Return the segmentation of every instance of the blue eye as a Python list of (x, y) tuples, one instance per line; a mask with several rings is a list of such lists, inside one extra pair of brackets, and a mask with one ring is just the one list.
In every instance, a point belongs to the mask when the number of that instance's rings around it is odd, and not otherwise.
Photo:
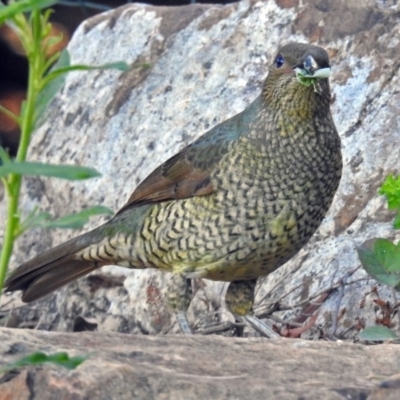
[(284, 59), (282, 55), (280, 54), (279, 54), (276, 59), (275, 64), (276, 62), (276, 67), (279, 68), (284, 64)]

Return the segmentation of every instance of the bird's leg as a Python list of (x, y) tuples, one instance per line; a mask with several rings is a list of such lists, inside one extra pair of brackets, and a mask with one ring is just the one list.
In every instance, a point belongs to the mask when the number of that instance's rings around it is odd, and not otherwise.
[(191, 279), (188, 279), (181, 275), (176, 274), (172, 276), (169, 286), (172, 286), (167, 288), (166, 297), (167, 304), (171, 311), (175, 314), (177, 322), (182, 333), (187, 334), (193, 334), (189, 324), (186, 316), (186, 312), (190, 304), (193, 295), (191, 283)]
[(257, 281), (257, 278), (252, 280), (243, 280), (230, 282), (225, 298), (225, 302), (228, 309), (231, 312), (241, 320), (245, 321), (258, 332), (263, 336), (272, 338), (275, 337), (280, 337), (269, 326), (251, 314), (254, 302), (254, 293)]

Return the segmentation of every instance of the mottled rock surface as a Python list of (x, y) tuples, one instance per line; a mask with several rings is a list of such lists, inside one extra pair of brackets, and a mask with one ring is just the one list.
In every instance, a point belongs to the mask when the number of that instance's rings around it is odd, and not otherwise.
[(50, 354), (66, 350), (71, 357), (90, 353), (89, 358), (75, 370), (70, 371), (47, 364), (39, 367), (27, 367), (0, 375), (0, 400), (108, 399), (129, 400), (173, 399), (179, 400), (216, 399), (244, 399), (263, 400), (268, 399), (291, 400), (361, 400), (400, 399), (400, 378), (397, 374), (399, 369), (400, 346), (391, 344), (369, 346), (340, 342), (318, 342), (286, 339), (270, 340), (255, 338), (248, 339), (196, 336), (150, 336), (123, 334), (108, 332), (71, 334), (0, 328), (0, 367), (7, 363), (11, 363), (33, 351), (40, 351)]
[[(317, 234), (296, 257), (269, 277), (261, 279), (256, 299), (258, 309), (278, 302), (284, 310), (273, 314), (288, 321), (299, 313), (299, 303), (334, 286), (338, 288), (325, 299), (314, 329), (308, 330), (302, 337), (324, 336), (352, 338), (363, 325), (374, 325), (381, 311), (373, 300), (379, 296), (384, 300), (391, 300), (391, 292), (380, 286), (370, 294), (376, 283), (360, 269), (355, 246), (374, 236), (398, 239), (400, 235), (391, 228), (392, 214), (387, 211), (384, 199), (377, 194), (377, 189), (389, 172), (399, 172), (400, 52), (399, 6), (397, 2), (376, 0), (336, 2), (315, 0), (280, 1), (245, 1), (225, 6), (195, 5), (173, 8), (131, 4), (87, 20), (77, 31), (69, 46), (73, 63), (100, 64), (123, 60), (134, 66), (129, 72), (107, 71), (74, 72), (68, 75), (65, 85), (52, 104), (46, 123), (35, 133), (29, 155), (31, 160), (94, 166), (103, 174), (101, 178), (75, 183), (43, 178), (27, 178), (23, 189), (22, 208), (24, 215), (37, 206), (59, 217), (97, 203), (116, 209), (122, 206), (135, 186), (162, 162), (216, 124), (241, 111), (257, 96), (277, 47), (292, 40), (316, 43), (326, 48), (332, 59), (333, 115), (342, 138), (344, 161), (344, 175), (332, 208)], [(169, 275), (151, 271), (131, 271), (115, 267), (107, 267), (70, 285), (45, 299), (16, 311), (25, 323), (52, 330), (77, 330), (77, 317), (83, 317), (103, 331), (157, 333), (178, 331), (173, 316), (165, 305), (165, 288), (176, 286)], [(224, 284), (203, 281), (196, 283), (197, 291), (190, 307), (189, 318), (193, 328), (208, 326), (212, 322), (232, 320), (221, 302)], [(32, 230), (19, 239), (12, 263), (13, 267), (34, 255), (69, 238), (78, 232)], [(3, 296), (3, 303), (11, 302), (18, 306), (17, 297)], [(91, 228), (101, 222), (100, 218), (91, 222)]]

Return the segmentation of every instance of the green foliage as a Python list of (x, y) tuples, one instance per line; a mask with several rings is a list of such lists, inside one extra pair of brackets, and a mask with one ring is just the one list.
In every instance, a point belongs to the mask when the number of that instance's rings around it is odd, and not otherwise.
[[(400, 241), (397, 245), (386, 239), (380, 238), (374, 238), (364, 242), (362, 245), (357, 248), (358, 255), (362, 265), (365, 270), (371, 277), (380, 282), (393, 288), (397, 291), (400, 291)], [(400, 229), (400, 176), (396, 177), (389, 175), (384, 182), (379, 190), (379, 194), (384, 195), (387, 200), (389, 209), (398, 211), (393, 224), (396, 229)], [(393, 331), (383, 326), (374, 326), (366, 329), (360, 333), (360, 339), (374, 341), (392, 339), (398, 337)], [(398, 302), (394, 297), (394, 303)]]
[(50, 214), (46, 212), (39, 212), (36, 208), (21, 224), (24, 230), (34, 227), (49, 228), (77, 229), (82, 227), (88, 222), (90, 217), (95, 215), (106, 214), (112, 215), (113, 211), (106, 207), (102, 206), (94, 206), (80, 212), (63, 217), (54, 220)]
[(87, 167), (64, 165), (56, 165), (33, 162), (15, 162), (7, 160), (3, 160), (3, 164), (0, 168), (0, 177), (5, 177), (11, 174), (17, 174), (27, 176), (43, 176), (59, 178), (69, 180), (81, 180), (101, 176), (99, 172), (92, 168)]
[(58, 1), (56, 0), (22, 0), (17, 2), (12, 2), (7, 6), (6, 6), (0, 2), (0, 25), (4, 24), (8, 20), (14, 18), (20, 14), (52, 6)]
[(400, 229), (400, 176), (394, 177), (393, 175), (389, 175), (381, 187), (379, 193), (382, 195), (386, 196), (388, 204), (388, 208), (391, 210), (396, 210), (397, 214), (394, 221), (394, 226), (396, 229)]
[(70, 65), (70, 56), (68, 50), (64, 49), (59, 56), (57, 61), (46, 76), (44, 77), (41, 90), (36, 102), (35, 123), (36, 130), (45, 120), (44, 115), (48, 105), (63, 85), (66, 77), (66, 73), (73, 71), (86, 71), (93, 70), (116, 69), (124, 72), (128, 70), (129, 66), (124, 62), (107, 63), (99, 66), (73, 65)]
[(399, 338), (392, 330), (384, 326), (380, 325), (375, 325), (377, 326), (372, 326), (365, 329), (359, 333), (359, 339), (361, 340), (372, 341), (385, 341)]
[[(70, 58), (67, 51), (59, 52), (52, 54), (48, 48), (61, 41), (62, 37), (50, 38), (51, 28), (49, 21), (51, 10), (41, 11), (41, 9), (55, 4), (57, 0), (24, 0), (14, 1), (10, 0), (6, 7), (0, 0), (0, 24), (7, 23), (19, 39), (27, 57), (29, 66), (27, 98), (22, 106), (20, 115), (16, 115), (4, 107), (0, 106), (0, 111), (18, 123), (21, 131), (21, 139), (16, 158), (12, 160), (4, 149), (0, 147), (0, 178), (6, 190), (7, 208), (6, 224), (3, 245), (0, 256), (0, 296), (4, 280), (16, 238), (27, 229), (34, 227), (53, 228), (80, 228), (87, 222), (90, 216), (101, 214), (113, 214), (107, 207), (95, 206), (74, 214), (54, 220), (49, 214), (35, 209), (22, 221), (18, 207), (22, 176), (32, 175), (74, 180), (86, 179), (101, 176), (95, 169), (86, 167), (67, 165), (54, 165), (25, 161), (32, 132), (44, 122), (46, 109), (65, 81), (65, 74), (70, 71), (114, 68), (125, 71), (129, 68), (125, 63), (121, 62), (98, 66), (70, 65)], [(0, 373), (21, 367), (51, 363), (70, 369), (74, 369), (86, 360), (87, 356), (70, 357), (67, 353), (63, 352), (47, 355), (41, 352), (36, 352), (0, 369)]]
[(36, 352), (28, 355), (20, 359), (13, 363), (9, 364), (4, 367), (0, 369), (0, 373), (2, 373), (19, 368), (27, 366), (31, 366), (42, 365), (46, 363), (51, 363), (65, 368), (71, 370), (76, 368), (86, 360), (89, 356), (80, 356), (70, 357), (67, 353), (63, 352), (56, 353), (48, 355), (44, 353), (40, 352)]
[(400, 244), (396, 245), (386, 239), (375, 238), (377, 239), (371, 239), (365, 242), (359, 247), (357, 249), (358, 255), (362, 265), (368, 274), (378, 281), (395, 288), (400, 284)]
[[(396, 245), (387, 239), (375, 238), (367, 241), (357, 248), (358, 254), (363, 268), (375, 279), (380, 282), (395, 288), (399, 288), (400, 278), (400, 242)], [(396, 177), (389, 175), (380, 188), (379, 193), (385, 196), (388, 202), (389, 209), (398, 211), (394, 224), (395, 228), (400, 228), (400, 177)]]
[(69, 180), (82, 180), (102, 176), (99, 172), (93, 168), (68, 165), (56, 165), (33, 162), (15, 162), (3, 160), (3, 164), (0, 168), (0, 177), (4, 177), (13, 174), (18, 174), (26, 176), (43, 176), (52, 177)]
[(70, 65), (70, 58), (69, 53), (65, 48), (61, 53), (58, 59), (49, 72), (50, 73), (43, 78), (48, 81), (44, 84), (43, 84), (39, 94), (36, 100), (35, 111), (35, 129), (39, 128), (45, 121), (45, 112), (47, 108), (51, 101), (64, 84), (66, 78), (66, 74), (59, 74), (52, 79), (48, 79), (48, 75), (53, 74), (60, 69), (68, 68)]
[(61, 41), (62, 37), (51, 37), (52, 26), (49, 20), (52, 10), (41, 10), (54, 4), (56, 0), (13, 0), (6, 7), (0, 0), (0, 24), (5, 23), (11, 28), (20, 41), (26, 55), (29, 67), (27, 98), (22, 106), (20, 115), (16, 115), (4, 107), (0, 106), (0, 111), (17, 122), (20, 127), (21, 135), (20, 143), (15, 160), (11, 160), (5, 150), (0, 147), (0, 178), (5, 188), (7, 204), (7, 214), (5, 220), (4, 238), (0, 256), (0, 296), (11, 255), (16, 238), (28, 228), (37, 227), (53, 228), (57, 227), (68, 228), (78, 228), (88, 221), (89, 216), (105, 213), (109, 214), (110, 210), (104, 207), (96, 206), (75, 214), (63, 217), (54, 221), (49, 214), (35, 210), (22, 221), (18, 207), (22, 176), (32, 175), (73, 180), (79, 180), (101, 176), (95, 169), (86, 167), (66, 165), (53, 165), (26, 161), (26, 157), (32, 132), (43, 123), (45, 119), (46, 109), (64, 82), (66, 73), (79, 70), (86, 71), (96, 69), (118, 69), (124, 71), (128, 70), (128, 65), (123, 62), (110, 63), (98, 66), (70, 65), (70, 58), (67, 51), (53, 53), (50, 48)]

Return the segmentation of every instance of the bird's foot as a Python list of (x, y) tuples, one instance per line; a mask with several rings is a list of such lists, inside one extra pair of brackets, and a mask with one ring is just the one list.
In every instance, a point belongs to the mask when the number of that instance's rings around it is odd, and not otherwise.
[(270, 338), (279, 338), (280, 336), (275, 332), (265, 323), (251, 314), (254, 302), (254, 292), (256, 285), (257, 279), (249, 280), (234, 281), (230, 283), (225, 299), (225, 302), (228, 309), (231, 312), (237, 317), (239, 321), (242, 321), (253, 328), (257, 332), (261, 334), (262, 336)]

